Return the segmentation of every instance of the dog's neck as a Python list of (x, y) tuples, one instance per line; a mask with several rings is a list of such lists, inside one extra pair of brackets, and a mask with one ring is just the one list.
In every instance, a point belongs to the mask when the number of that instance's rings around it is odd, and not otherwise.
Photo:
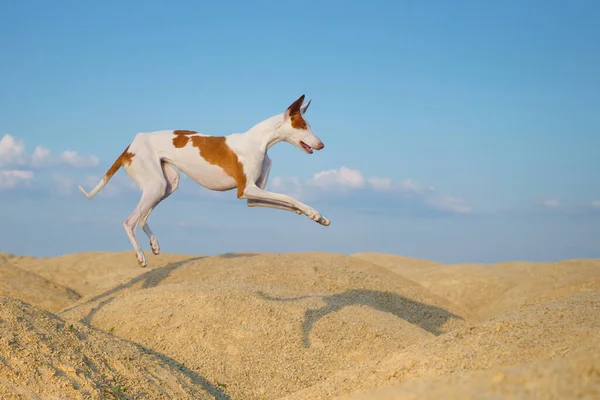
[(267, 150), (277, 143), (283, 140), (282, 132), (280, 128), (284, 122), (284, 114), (278, 114), (262, 121), (256, 124), (242, 134), (248, 138), (253, 142), (257, 144), (261, 149)]

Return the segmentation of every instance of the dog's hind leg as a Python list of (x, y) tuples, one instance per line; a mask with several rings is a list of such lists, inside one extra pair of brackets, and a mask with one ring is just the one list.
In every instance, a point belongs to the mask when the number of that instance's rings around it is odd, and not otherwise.
[(160, 249), (158, 241), (156, 237), (151, 230), (147, 221), (151, 213), (161, 201), (165, 200), (170, 195), (178, 188), (180, 177), (178, 171), (174, 168), (166, 161), (162, 161), (161, 164), (162, 171), (167, 184), (164, 195), (162, 197), (142, 218), (140, 222), (142, 228), (150, 240), (150, 244), (153, 254), (158, 255), (160, 254)]
[[(141, 267), (147, 267), (147, 262), (145, 256), (139, 244), (136, 239), (135, 232), (141, 221), (144, 225), (148, 225), (145, 220), (151, 211), (161, 200), (166, 193), (167, 183), (161, 165), (161, 161), (153, 155), (140, 154), (138, 150), (137, 156), (130, 165), (125, 167), (128, 175), (140, 186), (142, 193), (140, 200), (137, 206), (123, 224), (123, 226), (136, 252), (136, 257), (138, 262)], [(152, 232), (147, 228), (150, 233), (149, 236), (153, 237)]]

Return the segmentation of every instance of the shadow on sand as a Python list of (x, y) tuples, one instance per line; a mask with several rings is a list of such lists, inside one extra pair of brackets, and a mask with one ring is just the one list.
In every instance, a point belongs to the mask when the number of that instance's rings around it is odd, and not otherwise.
[[(83, 303), (77, 304), (61, 311), (59, 315), (81, 306), (92, 303), (96, 301), (104, 298), (142, 282), (141, 288), (146, 289), (155, 287), (166, 278), (170, 276), (172, 272), (180, 268), (189, 263), (209, 257), (210, 256), (198, 256), (161, 267), (155, 268), (133, 278), (127, 282), (116, 286), (108, 290), (89, 299)], [(92, 309), (88, 315), (79, 321), (89, 324), (94, 314), (115, 298), (110, 298), (103, 301), (96, 307)], [(250, 253), (225, 253), (214, 257), (226, 259), (244, 257), (252, 257), (257, 255)]]
[(225, 391), (218, 386), (210, 382), (204, 377), (193, 371), (171, 358), (161, 353), (134, 342), (128, 341), (133, 344), (139, 349), (145, 353), (154, 355), (158, 358), (172, 370), (180, 372), (191, 380), (193, 384), (197, 385), (207, 392), (217, 400), (230, 400), (231, 398)]
[(462, 319), (462, 317), (454, 314), (442, 308), (411, 300), (392, 292), (386, 292), (371, 290), (357, 289), (331, 295), (319, 296), (303, 296), (288, 298), (277, 298), (269, 296), (261, 292), (256, 293), (264, 300), (286, 302), (296, 301), (308, 298), (320, 298), (326, 303), (323, 307), (316, 309), (306, 309), (302, 330), (303, 343), (305, 348), (310, 347), (309, 335), (315, 323), (328, 314), (338, 311), (346, 306), (361, 305), (367, 306), (379, 311), (390, 313), (420, 327), (428, 332), (437, 336), (443, 333), (440, 328), (449, 318)]
[(258, 255), (259, 254), (251, 253), (226, 253), (219, 255), (216, 257), (227, 259), (237, 258), (248, 257), (253, 257)]
[[(97, 331), (106, 333), (102, 330), (91, 326), (92, 319), (102, 308), (114, 300), (116, 296), (108, 297), (123, 289), (131, 287), (142, 281), (141, 289), (145, 289), (155, 287), (177, 269), (191, 262), (202, 259), (207, 257), (195, 257), (150, 270), (138, 276), (123, 284), (118, 285), (111, 289), (91, 298), (84, 303), (76, 305), (62, 311), (61, 314), (80, 306), (91, 303), (104, 298), (109, 297), (100, 302), (96, 307), (92, 308), (88, 314), (78, 321)], [(167, 365), (170, 370), (180, 372), (187, 377), (196, 385), (197, 385), (207, 392), (217, 400), (229, 400), (230, 396), (222, 389), (218, 385), (214, 385), (205, 378), (169, 357), (161, 353), (146, 347), (138, 343), (126, 340), (145, 353), (154, 355), (159, 358), (161, 362)], [(221, 255), (215, 257), (228, 258), (252, 256), (255, 254), (235, 254)]]
[[(159, 361), (161, 365), (176, 375), (179, 373), (189, 378), (191, 382), (199, 388), (201, 388), (212, 396), (215, 400), (230, 400), (230, 396), (225, 391), (219, 387), (219, 384), (215, 385), (199, 374), (191, 370), (175, 360), (164, 354), (135, 342), (129, 340), (124, 338), (118, 338), (134, 346), (143, 353), (156, 357)], [(94, 313), (105, 305), (111, 302), (115, 297), (111, 297), (101, 303), (99, 307), (82, 319), (80, 321), (94, 331), (103, 334), (112, 335), (101, 329), (94, 327), (89, 324)], [(87, 335), (83, 334), (75, 329), (70, 325), (73, 333), (83, 340)], [(69, 324), (58, 317), (61, 322), (59, 329), (63, 328)], [(124, 398), (131, 398), (129, 397), (118, 397), (119, 399)], [(141, 392), (140, 396), (145, 395)]]
[[(156, 287), (174, 271), (192, 262), (206, 258), (206, 256), (199, 256), (150, 270), (140, 275), (135, 277), (127, 282), (116, 286), (108, 290), (89, 299), (83, 303), (75, 305), (61, 311), (59, 315), (67, 312), (75, 308), (103, 299), (98, 305), (90, 310), (88, 314), (78, 321), (97, 331), (105, 332), (97, 328), (91, 326), (92, 319), (100, 310), (114, 300), (116, 296), (108, 297), (122, 290), (129, 288), (141, 282), (141, 288), (146, 289)], [(189, 378), (194, 384), (202, 388), (217, 400), (229, 400), (230, 398), (223, 389), (211, 383), (205, 378), (169, 357), (161, 353), (131, 341), (127, 341), (133, 344), (145, 353), (152, 354), (156, 356), (172, 370), (179, 371)], [(226, 253), (215, 257), (227, 259), (234, 258), (255, 256), (257, 254), (231, 253)]]
[[(108, 290), (89, 299), (83, 303), (75, 305), (61, 311), (59, 315), (81, 306), (92, 303), (96, 301), (114, 294), (123, 289), (129, 288), (142, 281), (142, 289), (152, 288), (156, 286), (170, 275), (175, 270), (191, 262), (205, 258), (201, 256), (166, 265), (166, 266), (153, 269), (135, 277), (127, 282), (116, 286)], [(109, 303), (113, 299), (111, 298), (104, 301), (96, 308), (92, 309), (88, 315), (81, 320), (86, 319), (91, 321), (91, 315), (95, 314), (103, 306)]]

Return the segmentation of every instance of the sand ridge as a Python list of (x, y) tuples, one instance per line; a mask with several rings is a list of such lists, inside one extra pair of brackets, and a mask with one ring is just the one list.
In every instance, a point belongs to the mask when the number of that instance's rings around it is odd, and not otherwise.
[(15, 266), (8, 260), (0, 259), (0, 293), (9, 296), (20, 299), (29, 303), (37, 305), (50, 311), (58, 311), (70, 304), (81, 298), (81, 295), (72, 289), (53, 282), (37, 274), (25, 270)]
[(223, 391), (209, 383), (202, 377), (188, 370), (177, 362), (151, 350), (73, 321), (67, 322), (50, 313), (39, 308), (6, 296), (0, 296), (0, 396), (2, 400), (23, 399), (115, 399), (138, 398), (186, 398), (209, 399), (219, 395)]
[[(332, 373), (342, 367), (377, 359), (391, 351), (424, 341), (448, 331), (467, 324), (466, 311), (429, 293), (419, 285), (378, 266), (358, 261), (344, 255), (313, 253), (298, 254), (268, 254), (202, 258), (185, 262), (150, 284), (141, 282), (88, 303), (84, 298), (74, 307), (61, 314), (66, 318), (78, 319), (104, 330), (114, 329), (115, 334), (153, 348), (181, 361), (210, 378), (227, 384), (230, 393), (241, 398), (260, 396), (272, 398), (297, 390)], [(255, 387), (247, 387), (249, 379)]]
[[(131, 252), (110, 253), (94, 252), (43, 258), (0, 254), (0, 265), (13, 272), (0, 287), (0, 295), (6, 295), (0, 315), (5, 332), (13, 331), (18, 348), (0, 341), (0, 361), (8, 359), (15, 370), (17, 348), (28, 364), (25, 382), (15, 375), (0, 377), (0, 393), (33, 393), (47, 399), (63, 390), (74, 398), (90, 393), (111, 392), (117, 376), (130, 391), (111, 395), (116, 398), (316, 399), (331, 398), (464, 398), (555, 398), (554, 391), (564, 398), (592, 398), (600, 385), (597, 364), (600, 323), (600, 260), (568, 260), (556, 263), (515, 263), (450, 265), (385, 254), (361, 253), (350, 255), (330, 253), (232, 253), (215, 256), (167, 254), (150, 258), (150, 268), (138, 268)], [(43, 303), (44, 296), (54, 296), (63, 293), (77, 293), (76, 297), (57, 297), (61, 302)], [(70, 342), (95, 368), (91, 368), (65, 345)], [(46, 351), (46, 337), (52, 337), (54, 351)], [(549, 383), (558, 372), (565, 374), (554, 386)], [(26, 276), (31, 283), (19, 286), (18, 282)], [(39, 376), (44, 376), (50, 385), (40, 385)], [(72, 325), (79, 335), (63, 328)], [(38, 299), (31, 293), (40, 287)], [(59, 354), (71, 354), (73, 361)]]
[[(12, 264), (20, 268), (37, 274), (47, 279), (62, 285), (67, 286), (83, 296), (93, 295), (111, 288), (118, 284), (138, 276), (145, 271), (130, 262), (130, 257), (134, 256), (134, 251), (123, 251), (114, 253), (102, 252), (91, 252), (67, 254), (57, 257), (46, 257), (42, 258), (13, 256), (9, 259)], [(161, 254), (153, 257), (153, 262), (149, 267), (150, 269), (162, 267), (169, 264), (193, 257), (186, 255)]]
[(478, 399), (594, 399), (600, 398), (600, 385), (599, 374), (600, 356), (596, 345), (585, 345), (561, 357), (489, 370), (450, 374), (408, 381), (404, 383), (388, 386), (384, 386), (368, 391), (339, 396), (338, 399), (353, 400), (368, 400), (372, 399), (385, 400), (399, 399), (408, 400), (435, 400), (443, 398), (449, 400)]
[(571, 294), (600, 287), (600, 259), (574, 259), (551, 263), (535, 262), (505, 262), (493, 264), (464, 264), (446, 265), (425, 260), (410, 259), (393, 255), (366, 253), (358, 253), (353, 256), (382, 266), (422, 285), (433, 293), (456, 303), (478, 315), (482, 321), (526, 304), (531, 304), (563, 298)]
[[(574, 295), (563, 300), (528, 306), (492, 319), (483, 324), (463, 328), (433, 339), (425, 346), (412, 346), (366, 367), (342, 371), (312, 387), (296, 393), (285, 399), (315, 399), (325, 394), (330, 398), (343, 397), (350, 390), (371, 393), (370, 389), (383, 385), (395, 385), (402, 390), (401, 382), (414, 382), (422, 379), (457, 375), (468, 376), (474, 371), (500, 371), (504, 368), (515, 365), (532, 364), (539, 360), (557, 360), (580, 348), (596, 349), (588, 355), (595, 360), (600, 354), (596, 346), (600, 341), (600, 325), (597, 311), (600, 307), (600, 292), (595, 291)], [(600, 364), (593, 373), (596, 383), (600, 384)], [(428, 388), (424, 385), (421, 395), (426, 397)]]

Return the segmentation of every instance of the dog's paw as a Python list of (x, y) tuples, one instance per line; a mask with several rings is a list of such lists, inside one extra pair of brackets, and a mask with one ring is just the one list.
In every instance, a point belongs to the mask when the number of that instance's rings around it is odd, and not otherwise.
[(325, 226), (329, 226), (331, 222), (330, 221), (330, 220), (325, 217), (322, 216), (317, 222), (322, 225)]
[(150, 240), (150, 244), (152, 251), (154, 255), (159, 255), (160, 253), (160, 248), (158, 242), (158, 240), (154, 237), (153, 236)]
[(147, 262), (145, 257), (143, 253), (141, 252), (136, 252), (136, 258), (140, 267), (144, 268), (147, 266)]
[(308, 218), (316, 222), (319, 222), (322, 217), (320, 213), (313, 209), (309, 209), (305, 214), (309, 217)]

